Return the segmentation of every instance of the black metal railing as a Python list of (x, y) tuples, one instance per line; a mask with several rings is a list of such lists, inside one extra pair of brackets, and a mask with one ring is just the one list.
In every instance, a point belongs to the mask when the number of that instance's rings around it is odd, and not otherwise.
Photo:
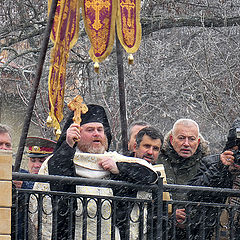
[[(158, 191), (161, 189), (158, 185), (137, 185), (124, 182), (108, 180), (99, 180), (71, 177), (50, 176), (13, 173), (13, 180), (35, 181), (39, 184), (43, 184), (53, 182), (59, 182), (76, 185), (80, 188), (89, 188), (86, 193), (81, 192), (81, 194), (49, 191), (46, 186), (41, 188), (48, 191), (41, 191), (26, 189), (15, 189), (13, 194), (14, 198), (13, 213), (13, 239), (31, 239), (74, 239), (74, 235), (79, 239), (132, 239), (161, 239), (161, 225), (162, 216), (155, 217), (156, 209), (161, 208), (162, 191)], [(120, 188), (135, 189), (142, 192), (146, 192), (147, 198), (138, 198), (122, 196), (113, 196), (111, 189)], [(101, 187), (96, 190), (104, 192), (100, 194), (94, 194), (95, 188), (92, 194), (86, 194), (93, 187)], [(121, 206), (121, 212), (124, 216), (119, 218), (119, 206)], [(63, 226), (65, 232), (61, 231)], [(159, 180), (159, 185), (163, 183)]]
[[(92, 187), (100, 187), (103, 189), (125, 188), (137, 190), (140, 193), (144, 193), (142, 198), (138, 197), (114, 196), (111, 194), (96, 194), (56, 192), (47, 190), (48, 191), (40, 191), (28, 189), (13, 189), (12, 239), (78, 239), (97, 240), (118, 239), (125, 240), (129, 239), (133, 240), (142, 239), (158, 240), (163, 239), (179, 240), (184, 239), (219, 239), (223, 240), (228, 239), (240, 239), (239, 230), (240, 206), (236, 205), (230, 205), (225, 203), (226, 197), (240, 197), (240, 191), (229, 189), (211, 188), (169, 184), (163, 185), (160, 178), (158, 184), (148, 185), (141, 185), (109, 180), (98, 180), (72, 177), (50, 176), (13, 173), (13, 180), (33, 181), (41, 183), (61, 182), (63, 183), (74, 184), (81, 187), (87, 186), (88, 190)], [(172, 200), (170, 201), (162, 201), (164, 192), (183, 194), (187, 196), (187, 200), (181, 201)], [(179, 223), (176, 211), (185, 208), (186, 216), (185, 221)]]

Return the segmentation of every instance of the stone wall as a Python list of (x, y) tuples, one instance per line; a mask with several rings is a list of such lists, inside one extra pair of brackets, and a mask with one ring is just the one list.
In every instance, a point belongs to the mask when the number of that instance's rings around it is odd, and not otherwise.
[(0, 240), (10, 240), (11, 238), (11, 217), (12, 195), (12, 151), (2, 150), (0, 150), (0, 193), (1, 191), (0, 198)]

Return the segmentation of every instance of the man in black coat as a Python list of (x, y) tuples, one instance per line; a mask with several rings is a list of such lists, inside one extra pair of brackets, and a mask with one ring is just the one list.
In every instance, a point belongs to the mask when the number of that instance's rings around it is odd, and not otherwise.
[[(142, 159), (153, 165), (155, 165), (162, 146), (163, 138), (162, 134), (159, 131), (152, 127), (143, 127), (137, 134), (133, 143), (132, 152), (129, 156)], [(129, 226), (131, 211), (126, 211), (125, 206), (127, 202), (118, 202), (117, 207), (118, 207), (117, 216), (117, 225), (120, 231), (121, 239), (122, 240), (128, 239), (128, 235), (126, 230)], [(114, 194), (118, 196), (137, 197), (137, 190), (133, 189), (127, 189), (120, 188), (113, 190)], [(142, 193), (143, 197), (147, 198), (152, 197), (147, 193)], [(132, 239), (137, 239), (137, 234), (133, 233), (134, 230), (132, 230)], [(162, 167), (162, 171), (164, 171), (163, 165)], [(160, 171), (158, 175), (161, 175)], [(134, 206), (132, 204), (131, 208)]]
[[(39, 174), (45, 174), (67, 176), (77, 176), (89, 178), (104, 179), (111, 179), (127, 181), (133, 183), (137, 183), (148, 184), (157, 181), (157, 175), (150, 164), (143, 160), (139, 159), (133, 159), (130, 163), (128, 158), (114, 152), (106, 152), (111, 142), (111, 137), (110, 126), (105, 111), (101, 106), (95, 105), (88, 105), (88, 112), (82, 115), (82, 120), (80, 126), (72, 121), (73, 114), (71, 114), (66, 123), (55, 150), (53, 156), (46, 160), (40, 170)], [(59, 202), (59, 210), (57, 216), (57, 235), (59, 240), (68, 239), (75, 239), (75, 224), (71, 229), (73, 238), (70, 238), (69, 225), (69, 221), (70, 215), (68, 211), (69, 202), (66, 199)], [(76, 186), (72, 184), (54, 183), (50, 183), (50, 189), (54, 191), (72, 192), (75, 193), (77, 188), (81, 193), (84, 188), (86, 195), (103, 191), (101, 187), (95, 190), (90, 187), (80, 186)], [(88, 224), (88, 235), (87, 239), (95, 239), (96, 235), (96, 225)], [(102, 239), (110, 239), (110, 233), (102, 231)], [(81, 239), (81, 232), (78, 233), (77, 239)], [(77, 219), (75, 212), (73, 217)]]
[[(234, 152), (239, 151), (240, 149), (240, 120), (236, 119), (230, 129), (228, 134), (227, 141), (222, 153), (205, 157), (201, 160), (199, 169), (195, 177), (194, 177), (189, 181), (189, 185), (200, 186), (212, 187), (225, 188), (230, 188), (239, 189), (240, 163), (235, 157)], [(216, 203), (225, 203), (226, 198), (219, 194), (206, 192), (206, 194), (202, 192), (197, 191), (193, 191), (188, 194), (188, 200), (194, 201), (198, 201)], [(205, 231), (207, 235), (206, 239), (210, 239), (216, 224), (217, 216), (217, 209), (209, 208), (207, 210), (205, 219), (204, 219), (206, 226), (206, 231)], [(235, 202), (233, 198), (229, 198), (229, 203), (232, 204)], [(199, 239), (198, 231), (195, 231), (195, 235), (196, 239)], [(237, 224), (237, 229), (239, 232), (240, 227), (239, 223), (235, 223)], [(200, 214), (197, 211), (196, 214), (199, 219)], [(235, 218), (239, 220), (239, 216)], [(238, 198), (239, 205), (240, 205), (240, 202)]]
[[(171, 130), (165, 135), (162, 150), (159, 156), (158, 163), (163, 163), (166, 173), (167, 183), (172, 184), (176, 184), (187, 185), (189, 180), (196, 174), (199, 166), (200, 160), (205, 156), (209, 154), (208, 142), (200, 135), (198, 123), (191, 119), (186, 119), (182, 118), (177, 120), (174, 124)], [(186, 232), (184, 226), (181, 224), (186, 220), (185, 204), (181, 204), (183, 205), (178, 205), (178, 209), (176, 211), (177, 220), (176, 225), (181, 227), (176, 227), (176, 235), (178, 240), (182, 239), (185, 240), (186, 238)], [(174, 191), (176, 192), (172, 192), (172, 200), (183, 201), (187, 200), (187, 194), (182, 192)], [(172, 239), (173, 228), (170, 228), (169, 234)], [(171, 227), (174, 227), (175, 221)]]

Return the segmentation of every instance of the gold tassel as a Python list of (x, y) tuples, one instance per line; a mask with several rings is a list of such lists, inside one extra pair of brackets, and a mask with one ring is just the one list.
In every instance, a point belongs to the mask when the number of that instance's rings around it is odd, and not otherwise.
[(58, 140), (61, 134), (61, 130), (59, 129), (57, 129), (56, 134), (55, 132), (56, 138)]
[(128, 57), (128, 64), (131, 65), (133, 64), (134, 60), (134, 58), (132, 54), (131, 53)]
[(98, 75), (99, 73), (99, 66), (98, 62), (95, 62), (94, 66), (94, 70)]
[(46, 123), (48, 127), (51, 127), (52, 123), (52, 119), (50, 115), (49, 115), (47, 119)]

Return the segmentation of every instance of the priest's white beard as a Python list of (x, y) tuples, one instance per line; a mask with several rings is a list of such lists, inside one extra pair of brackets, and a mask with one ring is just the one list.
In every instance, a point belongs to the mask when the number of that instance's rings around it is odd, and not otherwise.
[(82, 152), (88, 153), (101, 154), (105, 153), (106, 149), (107, 151), (108, 145), (107, 138), (105, 137), (102, 141), (102, 145), (97, 147), (95, 147), (89, 144), (90, 145), (88, 145), (84, 143), (79, 142), (78, 145), (79, 150)]
[(103, 145), (100, 147), (95, 147), (91, 146), (89, 147), (87, 152), (89, 153), (102, 154), (106, 151), (105, 147)]

